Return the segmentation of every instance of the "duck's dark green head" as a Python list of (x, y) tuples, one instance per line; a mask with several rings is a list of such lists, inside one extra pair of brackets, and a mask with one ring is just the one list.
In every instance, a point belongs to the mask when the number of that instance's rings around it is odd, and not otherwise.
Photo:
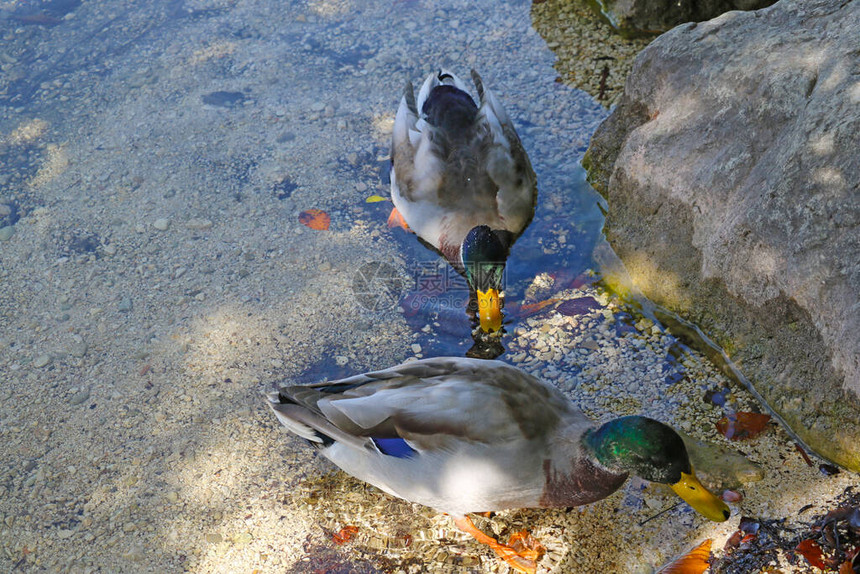
[(651, 481), (667, 484), (692, 507), (707, 518), (720, 522), (727, 520), (731, 514), (725, 503), (706, 489), (697, 479), (691, 465), (683, 440), (671, 427), (650, 418), (638, 416), (627, 416), (610, 421), (586, 434), (583, 439), (584, 445), (603, 466), (618, 472), (625, 471)]
[(494, 231), (485, 225), (472, 228), (462, 243), (460, 254), (466, 278), (471, 288), (475, 290), (477, 295), (481, 328), (487, 332), (501, 330), (501, 315), (499, 294), (501, 288), (508, 251), (507, 232)]

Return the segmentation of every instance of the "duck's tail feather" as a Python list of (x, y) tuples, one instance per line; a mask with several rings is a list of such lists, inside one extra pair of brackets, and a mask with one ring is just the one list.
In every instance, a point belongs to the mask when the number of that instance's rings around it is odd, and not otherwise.
[(484, 89), (482, 80), (480, 76), (476, 70), (472, 69), (470, 71), (473, 82), (475, 85), (478, 92), (480, 101), (483, 102), (484, 100)]
[[(413, 87), (410, 81), (404, 86), (404, 94), (398, 107), (392, 132), (392, 141), (391, 162), (392, 166), (391, 183), (393, 191), (397, 186), (397, 177), (394, 173), (394, 166), (398, 163), (395, 154), (404, 154), (405, 158), (411, 157), (414, 153), (413, 149), (417, 144), (420, 137), (416, 130), (416, 125), (419, 120), (419, 114), (417, 109)], [(408, 160), (399, 163), (408, 165)]]
[(356, 448), (374, 448), (369, 440), (364, 437), (358, 437), (344, 431), (333, 424), (322, 415), (311, 408), (295, 402), (285, 392), (275, 392), (267, 394), (267, 402), (281, 423), (290, 431), (298, 436), (307, 440), (315, 447), (322, 448), (330, 446), (336, 442), (347, 444)]
[(411, 82), (407, 82), (404, 88), (404, 96), (408, 109), (416, 116), (418, 116), (418, 110), (416, 106), (415, 94), (414, 93), (414, 88)]
[(510, 119), (505, 110), (495, 97), (491, 90), (485, 87), (479, 74), (472, 68), (471, 76), (478, 92), (481, 110), (486, 119), (497, 137), (503, 134), (508, 139), (510, 136), (509, 132), (516, 134)]

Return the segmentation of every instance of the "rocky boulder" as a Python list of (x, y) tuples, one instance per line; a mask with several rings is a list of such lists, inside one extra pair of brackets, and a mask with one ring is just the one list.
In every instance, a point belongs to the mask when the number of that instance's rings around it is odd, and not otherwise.
[(607, 236), (637, 284), (650, 299), (700, 324), (735, 360), (767, 402), (817, 452), (845, 466), (860, 470), (860, 40), (860, 0), (785, 0), (757, 12), (730, 12), (706, 23), (683, 25), (656, 39), (637, 57), (620, 103), (594, 135), (584, 161), (592, 182), (608, 199)]
[(619, 33), (626, 36), (661, 33), (666, 31), (679, 24), (689, 22), (697, 22), (710, 19), (730, 10), (753, 10), (769, 6), (777, 0), (592, 0), (598, 6), (600, 12)]

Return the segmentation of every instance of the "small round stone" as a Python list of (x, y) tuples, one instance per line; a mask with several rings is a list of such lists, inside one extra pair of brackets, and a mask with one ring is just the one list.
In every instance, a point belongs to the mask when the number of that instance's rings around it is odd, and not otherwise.
[(80, 391), (79, 391), (72, 396), (70, 400), (70, 405), (77, 405), (81, 404), (85, 402), (89, 399), (90, 395), (89, 389), (85, 389)]
[(207, 542), (212, 544), (216, 544), (222, 542), (223, 538), (221, 534), (216, 532), (211, 533), (207, 533), (205, 537)]

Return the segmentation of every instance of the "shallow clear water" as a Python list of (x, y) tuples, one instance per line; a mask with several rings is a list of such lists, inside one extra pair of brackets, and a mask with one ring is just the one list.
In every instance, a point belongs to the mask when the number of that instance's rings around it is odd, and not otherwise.
[[(357, 544), (377, 564), (452, 564), (453, 554), (479, 556), (482, 550), (457, 542), (440, 547), (441, 536), (409, 506), (347, 482), (342, 498), (311, 497), (307, 480), (341, 480), (299, 440), (285, 436), (261, 400), (262, 392), (284, 382), (313, 381), (382, 368), (416, 355), (465, 354), (474, 343), (462, 304), (467, 294), (442, 261), (410, 235), (385, 227), (390, 203), (365, 203), (367, 196), (385, 195), (390, 126), (406, 80), (416, 84), (441, 65), (465, 76), (473, 66), (510, 113), (539, 178), (537, 217), (514, 246), (507, 270), (505, 358), (553, 382), (596, 419), (636, 411), (676, 423), (682, 406), (699, 405), (700, 387), (723, 388), (725, 381), (694, 357), (675, 360), (676, 339), (592, 286), (595, 247), (602, 251), (600, 199), (586, 184), (579, 162), (591, 134), (607, 112), (588, 95), (555, 82), (554, 56), (531, 26), (528, 2), (464, 1), (185, 0), (0, 2), (0, 227), (7, 230), (0, 244), (0, 508), (4, 523), (0, 559), (6, 570), (36, 563), (48, 571), (168, 572), (299, 571), (321, 546), (338, 553), (322, 530), (359, 522), (363, 532), (394, 539), (401, 527), (414, 531), (416, 543), (401, 556), (359, 537)], [(687, 539), (655, 540), (614, 520), (614, 506), (594, 506), (602, 521), (548, 513), (521, 514), (544, 533), (561, 571), (613, 571), (633, 565), (653, 565), (686, 545)], [(393, 269), (382, 297), (358, 284), (383, 263)], [(605, 552), (581, 552), (580, 540), (601, 536), (594, 545), (621, 544), (622, 567)], [(309, 230), (298, 219), (309, 208), (329, 213), (329, 230)], [(532, 314), (521, 306), (567, 293), (556, 307)], [(640, 487), (626, 492), (631, 508), (643, 508)], [(693, 519), (679, 508), (661, 519)], [(696, 425), (716, 413), (696, 411)]]
[[(492, 358), (504, 353), (505, 341), (527, 315), (520, 310), (522, 305), (539, 304), (553, 292), (596, 282), (600, 279), (598, 263), (593, 258), (594, 246), (602, 240), (601, 230), (603, 218), (597, 204), (601, 199), (585, 181), (584, 170), (573, 170), (566, 184), (570, 187), (562, 192), (556, 190), (540, 191), (534, 219), (512, 248), (503, 280), (505, 299), (503, 336), (488, 336), (475, 330), (474, 315), (465, 312), (469, 301), (469, 291), (464, 279), (433, 251), (426, 248), (410, 233), (397, 229), (393, 232), (399, 244), (412, 260), (409, 277), (402, 282), (399, 304), (409, 324), (418, 332), (424, 333), (418, 340), (426, 356), (465, 355)], [(550, 282), (541, 290), (527, 292), (542, 273)]]

